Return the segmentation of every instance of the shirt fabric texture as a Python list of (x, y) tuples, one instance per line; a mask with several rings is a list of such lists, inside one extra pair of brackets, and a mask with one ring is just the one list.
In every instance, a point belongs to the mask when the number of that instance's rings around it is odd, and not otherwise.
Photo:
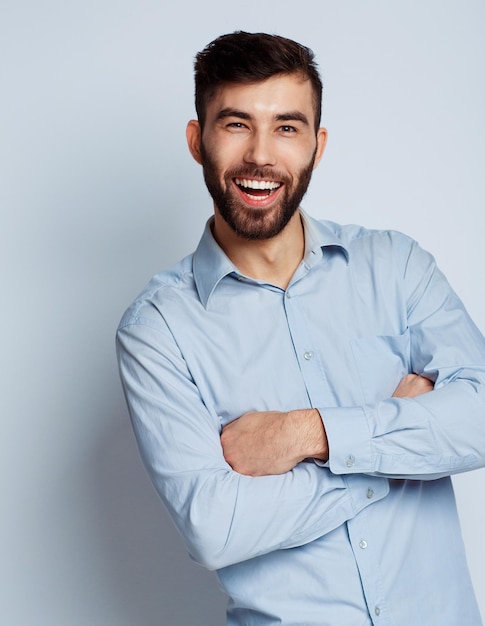
[[(430, 255), (404, 234), (317, 221), (302, 213), (306, 244), (305, 255), (286, 290), (240, 274), (214, 240), (209, 222), (196, 251), (171, 269), (156, 275), (122, 318), (117, 337), (121, 377), (141, 454), (152, 480), (195, 561), (215, 571), (228, 598), (227, 626), (409, 626), (479, 626), (481, 622), (467, 567), (450, 475), (485, 465), (485, 341)], [(331, 455), (327, 464), (306, 460), (284, 475), (249, 477), (234, 472), (223, 457), (220, 441), (221, 427), (249, 411), (305, 409), (318, 408), (325, 425)], [(411, 371), (431, 378), (435, 390), (410, 400), (390, 397), (403, 376)]]

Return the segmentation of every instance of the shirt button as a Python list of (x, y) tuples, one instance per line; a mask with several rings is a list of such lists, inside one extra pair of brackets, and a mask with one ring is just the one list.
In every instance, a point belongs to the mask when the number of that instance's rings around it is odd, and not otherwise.
[(377, 605), (374, 610), (376, 616), (379, 616), (381, 611), (380, 610), (380, 609)]
[(353, 467), (355, 463), (355, 460), (353, 456), (349, 456), (346, 461), (346, 466), (349, 468)]
[(366, 541), (362, 539), (359, 544), (359, 546), (361, 549), (365, 549), (369, 546), (368, 545)]
[(367, 498), (370, 499), (374, 496), (374, 492), (373, 490), (369, 488), (367, 492)]
[(304, 353), (304, 359), (308, 361), (311, 360), (312, 356), (313, 356), (312, 352), (308, 351)]
[(289, 298), (291, 298), (291, 295), (289, 291), (284, 292), (286, 293), (286, 297)]

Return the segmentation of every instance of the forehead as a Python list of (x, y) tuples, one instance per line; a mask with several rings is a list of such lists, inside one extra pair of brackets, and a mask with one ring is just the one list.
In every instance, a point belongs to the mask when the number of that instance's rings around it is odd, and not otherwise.
[(214, 94), (207, 103), (207, 121), (216, 118), (220, 111), (227, 109), (238, 110), (256, 116), (273, 116), (292, 111), (299, 111), (312, 119), (314, 114), (312, 86), (311, 81), (298, 74), (285, 74), (271, 77), (262, 81), (250, 83), (227, 83), (217, 88)]

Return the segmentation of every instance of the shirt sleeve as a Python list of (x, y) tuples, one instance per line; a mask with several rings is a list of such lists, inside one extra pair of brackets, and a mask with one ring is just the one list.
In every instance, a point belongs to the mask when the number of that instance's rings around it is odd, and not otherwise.
[[(357, 407), (320, 408), (328, 437), (330, 454), (329, 467), (333, 473), (339, 475), (363, 473), (394, 478), (432, 479), (485, 466), (485, 340), (466, 312), (462, 303), (436, 265), (433, 258), (413, 241), (400, 262), (402, 287), (406, 300), (408, 326), (406, 330), (407, 341), (395, 342), (387, 348), (396, 351), (399, 345), (408, 347), (409, 353), (397, 355), (409, 364), (409, 372), (426, 376), (435, 383), (434, 390), (415, 398), (391, 398)], [(382, 370), (381, 351), (369, 349), (366, 353), (369, 377)]]
[(137, 313), (136, 318), (121, 325), (117, 335), (117, 348), (121, 378), (141, 456), (153, 483), (186, 543), (192, 558), (209, 569), (217, 569), (282, 548), (289, 548), (305, 544), (331, 531), (369, 505), (368, 490), (372, 489), (375, 495), (373, 502), (385, 497), (389, 490), (388, 481), (382, 478), (352, 477), (350, 489), (348, 478), (334, 474), (311, 463), (302, 463), (286, 474), (273, 476), (249, 477), (237, 473), (225, 462), (220, 441), (220, 423), (209, 407), (205, 406), (174, 338), (163, 320), (145, 319)]

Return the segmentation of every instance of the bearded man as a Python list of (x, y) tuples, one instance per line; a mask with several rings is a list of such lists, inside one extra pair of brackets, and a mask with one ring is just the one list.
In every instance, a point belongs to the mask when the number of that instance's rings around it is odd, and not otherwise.
[(239, 32), (219, 37), (198, 54), (195, 65), (197, 118), (186, 127), (189, 150), (201, 167), (215, 207), (196, 252), (154, 278), (124, 315), (118, 331), (118, 353), (123, 384), (142, 458), (193, 559), (215, 571), (228, 597), (228, 626), (283, 624), (289, 626), (448, 626), (481, 624), (464, 555), (450, 475), (485, 466), (485, 341), (431, 257), (406, 235), (314, 220), (299, 206), (324, 151), (327, 134), (320, 126), (322, 85), (311, 50), (280, 36)]

